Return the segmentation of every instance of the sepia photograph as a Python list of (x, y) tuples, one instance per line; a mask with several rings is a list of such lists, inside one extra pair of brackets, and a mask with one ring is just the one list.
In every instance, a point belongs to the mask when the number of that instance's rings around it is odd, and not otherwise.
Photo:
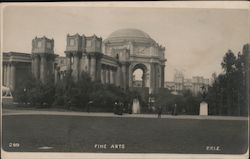
[[(98, 2), (90, 3), (74, 3), (6, 4), (1, 7), (1, 79), (2, 159), (16, 158), (20, 155), (28, 155), (24, 158), (160, 158), (248, 158), (249, 148), (249, 129), (248, 125), (249, 109), (250, 39), (250, 10), (248, 2), (236, 3), (239, 7), (222, 7), (207, 7), (199, 3), (198, 7), (171, 5), (167, 2), (160, 3), (154, 2), (148, 3), (139, 2), (135, 3), (117, 2), (104, 3)], [(182, 4), (185, 2), (178, 2), (172, 4)]]

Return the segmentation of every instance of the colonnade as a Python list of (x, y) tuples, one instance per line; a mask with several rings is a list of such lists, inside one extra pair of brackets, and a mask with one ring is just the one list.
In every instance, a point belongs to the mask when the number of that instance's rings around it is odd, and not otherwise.
[(3, 65), (3, 70), (2, 68), (3, 74), (3, 86), (9, 87), (12, 91), (13, 90), (15, 89), (16, 79), (16, 63), (14, 62), (4, 62)]
[[(102, 56), (102, 54), (100, 53), (85, 53), (74, 51), (65, 51), (67, 60), (67, 71), (71, 71), (74, 81), (76, 81), (79, 79), (81, 72), (85, 71), (85, 72), (89, 73), (90, 76), (92, 81), (100, 81), (101, 76), (99, 75), (101, 70), (101, 66), (100, 59)], [(87, 61), (84, 61), (86, 60), (81, 58), (87, 56)], [(86, 70), (84, 66), (86, 66), (87, 69)]]
[(101, 68), (101, 82), (104, 84), (113, 84), (117, 85), (117, 84), (116, 80), (117, 81), (116, 77), (117, 79), (116, 73), (117, 75), (117, 69), (118, 68), (107, 65), (102, 65)]
[(41, 81), (41, 82), (45, 83), (45, 82), (48, 78), (49, 77), (53, 74), (53, 69), (54, 69), (53, 65), (54, 63), (54, 59), (55, 55), (53, 54), (45, 53), (41, 53), (39, 54), (36, 53), (32, 54), (32, 73), (36, 79), (40, 79)]

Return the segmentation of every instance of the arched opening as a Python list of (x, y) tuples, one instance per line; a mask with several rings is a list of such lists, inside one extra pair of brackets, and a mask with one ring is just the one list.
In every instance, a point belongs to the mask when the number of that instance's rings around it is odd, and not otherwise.
[(132, 71), (132, 86), (135, 87), (145, 87), (146, 85), (146, 66), (143, 64), (138, 64), (136, 65), (135, 65)]
[(143, 83), (142, 85), (143, 81), (143, 70), (139, 68), (137, 69), (133, 72), (133, 87), (143, 87)]

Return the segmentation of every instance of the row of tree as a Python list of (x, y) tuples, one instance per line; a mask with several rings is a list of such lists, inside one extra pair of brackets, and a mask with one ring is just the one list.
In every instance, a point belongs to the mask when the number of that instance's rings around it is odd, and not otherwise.
[(194, 96), (192, 92), (189, 90), (185, 90), (180, 94), (176, 95), (171, 93), (172, 92), (167, 89), (162, 89), (159, 93), (155, 95), (156, 102), (155, 105), (163, 107), (163, 111), (165, 108), (165, 112), (169, 113), (169, 114), (173, 112), (175, 106), (176, 106), (178, 114), (199, 115), (199, 106), (202, 99), (201, 96)]
[(135, 96), (139, 96), (136, 92), (122, 89), (113, 85), (105, 85), (99, 82), (93, 82), (87, 73), (83, 72), (81, 76), (77, 82), (74, 82), (70, 73), (66, 74), (65, 79), (58, 81), (55, 85), (53, 79), (49, 80), (45, 83), (42, 83), (38, 80), (36, 80), (31, 77), (25, 80), (22, 85), (18, 87), (14, 93), (14, 97), (17, 102), (28, 103), (32, 106), (41, 107), (59, 107), (69, 109), (89, 110), (94, 111), (113, 111), (114, 102), (118, 101), (129, 104)]

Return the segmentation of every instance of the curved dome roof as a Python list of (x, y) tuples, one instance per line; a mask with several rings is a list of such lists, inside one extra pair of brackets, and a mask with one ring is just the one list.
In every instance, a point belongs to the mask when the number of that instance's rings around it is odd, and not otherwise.
[(105, 41), (114, 42), (125, 41), (123, 40), (127, 41), (144, 42), (154, 42), (154, 40), (146, 33), (142, 31), (137, 29), (128, 28), (126, 29), (122, 29), (115, 31), (109, 35), (109, 36)]

